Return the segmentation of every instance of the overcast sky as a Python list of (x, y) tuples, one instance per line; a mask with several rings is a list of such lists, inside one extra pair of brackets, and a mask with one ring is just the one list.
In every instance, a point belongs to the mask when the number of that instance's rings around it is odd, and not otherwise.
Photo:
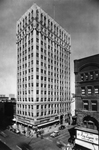
[[(17, 83), (16, 76), (16, 28), (16, 21), (32, 6), (34, 2), (35, 3), (39, 6), (47, 13), (53, 18), (54, 17), (57, 23), (58, 22), (71, 36), (71, 87), (71, 91), (74, 92), (74, 60), (77, 59), (92, 55), (99, 54), (99, 0), (0, 0), (0, 94), (4, 94), (8, 96), (10, 93), (16, 94), (17, 85), (15, 84)], [(54, 10), (55, 7), (55, 12)]]

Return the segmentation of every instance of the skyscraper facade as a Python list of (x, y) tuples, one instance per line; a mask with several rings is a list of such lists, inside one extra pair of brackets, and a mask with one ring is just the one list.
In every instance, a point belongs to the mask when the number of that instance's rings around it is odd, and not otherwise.
[(36, 126), (41, 127), (48, 124), (59, 122), (61, 115), (66, 116), (70, 111), (70, 56), (71, 42), (70, 35), (53, 19), (39, 7), (35, 3), (17, 22), (16, 29), (17, 61), (17, 96), (16, 115), (17, 123), (20, 129), (21, 129), (27, 126), (33, 127)]

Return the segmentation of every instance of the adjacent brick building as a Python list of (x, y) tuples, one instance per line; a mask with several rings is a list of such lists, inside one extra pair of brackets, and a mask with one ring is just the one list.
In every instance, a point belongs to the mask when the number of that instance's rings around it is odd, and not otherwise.
[[(78, 132), (82, 132), (82, 136), (83, 134), (83, 133), (89, 136), (89, 131), (91, 136), (92, 133), (94, 135), (91, 138), (95, 136), (97, 136), (98, 141), (99, 139), (98, 135), (99, 129), (99, 54), (96, 55), (84, 58), (78, 60), (74, 60), (74, 64), (75, 82), (75, 91), (76, 109), (77, 123), (80, 127), (80, 128), (76, 130), (80, 130), (82, 131), (77, 131), (77, 133), (76, 137), (80, 138), (81, 137), (77, 136), (81, 134)], [(96, 144), (96, 147), (95, 147), (97, 150), (97, 142), (93, 141), (93, 144)], [(90, 149), (92, 149), (92, 147), (93, 146), (89, 145)], [(76, 141), (79, 140), (77, 139), (76, 139)], [(90, 131), (88, 130), (91, 129)], [(85, 140), (87, 141), (86, 138)], [(88, 147), (88, 142), (87, 145)], [(92, 145), (92, 142), (91, 143)]]

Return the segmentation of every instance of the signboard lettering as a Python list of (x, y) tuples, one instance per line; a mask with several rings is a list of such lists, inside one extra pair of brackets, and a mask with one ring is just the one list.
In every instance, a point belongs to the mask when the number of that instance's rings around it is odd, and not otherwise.
[(93, 134), (88, 132), (85, 132), (77, 130), (77, 138), (81, 140), (86, 141), (91, 143), (98, 144), (98, 142), (99, 138), (97, 134)]

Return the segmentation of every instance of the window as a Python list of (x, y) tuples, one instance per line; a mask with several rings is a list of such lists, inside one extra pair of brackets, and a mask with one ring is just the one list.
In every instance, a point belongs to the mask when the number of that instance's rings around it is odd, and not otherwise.
[(84, 95), (85, 95), (85, 87), (82, 87), (81, 90), (81, 94)]
[(93, 80), (94, 78), (93, 72), (90, 72), (90, 80)]
[(43, 80), (43, 76), (41, 76), (41, 80)]
[(37, 89), (36, 94), (39, 94), (39, 90), (38, 91)]
[(39, 32), (37, 30), (36, 32), (37, 36), (39, 36)]
[(43, 73), (43, 69), (41, 69), (41, 73)]
[(92, 93), (92, 87), (88, 87), (88, 95), (91, 95)]
[(39, 50), (39, 46), (37, 44), (36, 49)]
[(41, 55), (41, 59), (43, 59), (43, 55)]
[(43, 83), (41, 83), (41, 87), (43, 87)]
[(36, 83), (36, 86), (39, 87), (39, 83)]
[(39, 116), (39, 112), (37, 112), (37, 118)]
[(36, 68), (36, 71), (39, 72), (39, 68)]
[(43, 105), (41, 105), (41, 109), (43, 109)]
[(43, 112), (41, 112), (41, 116), (43, 116)]
[(97, 70), (95, 73), (95, 78), (98, 79), (99, 77), (99, 72)]
[(97, 94), (99, 94), (99, 86), (96, 86), (94, 89), (94, 93)]
[(89, 77), (87, 72), (86, 74), (85, 72), (85, 77), (87, 81)]
[(39, 109), (39, 105), (37, 105), (37, 109)]
[(37, 59), (36, 64), (39, 64), (39, 61)]
[(83, 101), (83, 108), (84, 110), (88, 110), (89, 108), (89, 106), (88, 101)]
[(92, 101), (91, 106), (92, 104), (92, 111), (97, 111), (97, 101)]
[(41, 41), (41, 45), (43, 45), (43, 41)]
[(31, 109), (33, 109), (33, 105), (31, 105)]
[(37, 74), (36, 79), (39, 79), (39, 75), (38, 76)]
[(39, 101), (39, 97), (38, 98), (37, 96), (36, 101)]
[(43, 101), (43, 98), (41, 98), (41, 101)]
[(39, 53), (36, 53), (36, 57), (39, 57)]
[(41, 48), (41, 52), (43, 52), (43, 48)]

